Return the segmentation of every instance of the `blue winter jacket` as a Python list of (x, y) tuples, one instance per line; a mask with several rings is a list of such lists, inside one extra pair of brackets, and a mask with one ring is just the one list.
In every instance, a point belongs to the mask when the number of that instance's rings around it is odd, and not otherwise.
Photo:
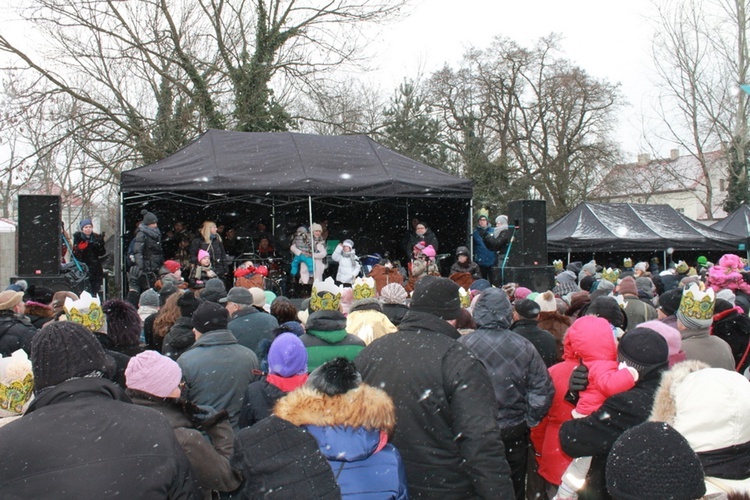
[(483, 235), (489, 231), (493, 231), (493, 228), (488, 226), (487, 228), (477, 227), (473, 233), (474, 260), (477, 264), (484, 267), (493, 266), (496, 264), (497, 259), (497, 255), (495, 251), (488, 249), (483, 240)]
[(383, 391), (361, 383), (357, 388), (344, 393), (331, 396), (319, 392), (307, 385), (294, 390), (279, 400), (274, 409), (275, 415), (307, 430), (317, 441), (321, 451), (328, 461), (344, 498), (368, 499), (408, 499), (405, 467), (399, 453), (393, 445), (387, 444), (378, 450), (381, 445), (380, 437), (392, 433), (395, 423), (395, 411), (391, 398)]

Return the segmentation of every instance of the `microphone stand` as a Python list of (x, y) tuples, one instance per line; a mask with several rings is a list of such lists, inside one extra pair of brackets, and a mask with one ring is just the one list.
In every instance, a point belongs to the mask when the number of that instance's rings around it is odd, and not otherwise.
[(516, 231), (518, 226), (514, 225), (512, 226), (508, 226), (513, 228), (507, 249), (504, 256), (501, 268), (501, 277), (504, 285), (505, 283), (505, 276), (504, 274), (509, 255), (515, 238)]

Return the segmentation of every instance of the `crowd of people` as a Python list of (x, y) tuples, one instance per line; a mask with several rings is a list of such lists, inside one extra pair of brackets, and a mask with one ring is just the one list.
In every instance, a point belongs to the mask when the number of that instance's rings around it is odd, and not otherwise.
[[(624, 260), (621, 266), (555, 261), (556, 279), (553, 289), (535, 291), (515, 283), (495, 286), (482, 276), (484, 261), (472, 260), (467, 247), (459, 247), (449, 278), (428, 269), (437, 246), (417, 224), (411, 266), (425, 269), (416, 279), (398, 279), (385, 261), (374, 266), (368, 276), (354, 272), (353, 241), (344, 241), (334, 253), (340, 261), (338, 280), (311, 272), (309, 297), (300, 304), (253, 284), (252, 262), (241, 277), (250, 280), (228, 288), (211, 259), (222, 254), (215, 224), (207, 222), (189, 250), (201, 275), (182, 279), (182, 265), (172, 259), (156, 261), (163, 252), (154, 214), (146, 213), (136, 238), (128, 300), (101, 301), (96, 294), (59, 292), (17, 281), (0, 294), (0, 447), (0, 498), (372, 498), (729, 499), (750, 497), (750, 316), (750, 273), (738, 255), (726, 254), (714, 264), (704, 257), (658, 269), (655, 263)], [(479, 213), (477, 228), (496, 265), (508, 234), (507, 217), (490, 230), (485, 213)], [(313, 226), (312, 232), (297, 230), (298, 272), (316, 257), (321, 228)]]

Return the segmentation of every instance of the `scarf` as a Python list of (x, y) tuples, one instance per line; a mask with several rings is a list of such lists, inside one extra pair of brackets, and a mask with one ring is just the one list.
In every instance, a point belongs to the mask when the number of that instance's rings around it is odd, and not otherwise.
[(739, 480), (750, 478), (750, 442), (741, 444), (735, 445), (713, 451), (697, 453), (703, 467), (705, 475), (718, 478)]
[(266, 378), (267, 382), (275, 386), (284, 392), (289, 392), (303, 385), (307, 380), (308, 376), (307, 372), (289, 377), (285, 377), (275, 374), (268, 374)]

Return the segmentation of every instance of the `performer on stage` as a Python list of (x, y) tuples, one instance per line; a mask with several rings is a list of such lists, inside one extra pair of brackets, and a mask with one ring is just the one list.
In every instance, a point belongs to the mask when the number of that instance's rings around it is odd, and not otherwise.
[(86, 218), (79, 223), (80, 231), (74, 232), (73, 245), (73, 253), (76, 258), (88, 266), (89, 274), (86, 290), (93, 296), (99, 295), (103, 279), (103, 269), (100, 261), (101, 257), (105, 255), (106, 251), (104, 245), (104, 234), (100, 234), (94, 233), (92, 219)]

